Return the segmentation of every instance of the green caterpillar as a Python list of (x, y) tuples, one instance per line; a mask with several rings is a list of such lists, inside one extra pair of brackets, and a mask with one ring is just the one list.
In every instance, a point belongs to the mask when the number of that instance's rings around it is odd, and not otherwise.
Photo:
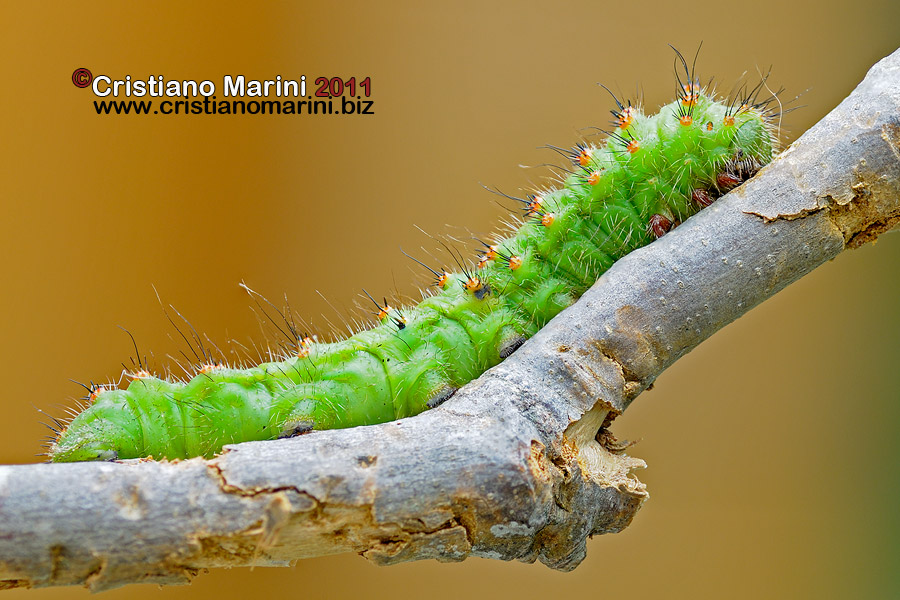
[(89, 406), (71, 421), (48, 447), (52, 461), (110, 460), (150, 456), (169, 459), (216, 455), (225, 444), (293, 436), (315, 429), (340, 428), (385, 422), (414, 415), (443, 402), (459, 388), (502, 360), (590, 287), (619, 258), (661, 236), (771, 161), (776, 143), (767, 101), (757, 101), (764, 82), (729, 101), (720, 102), (702, 87), (679, 53), (681, 68), (676, 70), (679, 97), (652, 116), (615, 98), (614, 129), (603, 143), (564, 150), (575, 166), (557, 188), (514, 199), (522, 204), (525, 214), (516, 230), (488, 245), (475, 268), (468, 268), (454, 255), (460, 271), (432, 270), (437, 291), (415, 306), (396, 308), (376, 302), (379, 324), (336, 343), (320, 343), (287, 324), (294, 345), (289, 357), (242, 370), (209, 363), (187, 382), (157, 378), (141, 368), (126, 389), (91, 387)]

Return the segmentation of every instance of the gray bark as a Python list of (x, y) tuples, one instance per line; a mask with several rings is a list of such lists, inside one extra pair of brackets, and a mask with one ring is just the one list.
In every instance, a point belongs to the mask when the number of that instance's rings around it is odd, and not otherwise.
[(870, 241), (900, 222), (900, 54), (899, 50), (873, 67), (857, 90), (753, 179), (659, 240), (617, 262), (583, 298), (512, 355), (440, 407), (412, 419), (356, 429), (317, 432), (292, 439), (236, 445), (214, 460), (195, 459), (170, 463), (141, 460), (118, 463), (44, 464), (0, 467), (0, 587), (82, 584), (98, 591), (133, 582), (180, 583), (207, 567), (286, 564), (299, 558), (351, 551), (382, 564), (429, 558), (452, 562), (472, 556), (543, 562), (554, 569), (571, 570), (584, 558), (587, 537), (626, 528), (648, 495), (631, 470), (644, 463), (623, 453), (602, 426), (620, 413), (672, 363), (728, 323), (843, 250)]

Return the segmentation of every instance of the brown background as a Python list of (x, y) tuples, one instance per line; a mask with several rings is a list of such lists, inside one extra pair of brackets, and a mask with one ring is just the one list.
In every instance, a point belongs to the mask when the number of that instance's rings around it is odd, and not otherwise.
[[(806, 106), (784, 118), (784, 132), (793, 140), (854, 88), (871, 64), (900, 46), (900, 6), (893, 0), (728, 3), (697, 0), (691, 3), (645, 2), (398, 4), (388, 8), (366, 3), (252, 6), (248, 3), (91, 3), (87, 9), (64, 3), (2, 4), (3, 107), (2, 181), (3, 328), (0, 462), (33, 462), (44, 432), (36, 407), (57, 414), (81, 392), (69, 379), (101, 381), (117, 377), (133, 349), (117, 325), (128, 327), (158, 369), (183, 350), (165, 321), (150, 284), (216, 342), (263, 340), (240, 280), (275, 298), (286, 292), (295, 310), (327, 330), (326, 319), (340, 320), (314, 291), (318, 289), (346, 316), (363, 286), (377, 295), (415, 294), (417, 280), (399, 250), (436, 246), (412, 225), (431, 233), (486, 234), (505, 212), (478, 182), (515, 192), (546, 173), (517, 166), (558, 160), (540, 144), (571, 145), (582, 127), (606, 124), (611, 103), (597, 80), (630, 95), (640, 85), (651, 110), (667, 99), (673, 88), (671, 43), (691, 54), (702, 39), (699, 71), (727, 92), (741, 74), (774, 65), (772, 83)], [(841, 256), (730, 326), (672, 368), (614, 427), (621, 436), (644, 439), (632, 452), (651, 464), (641, 475), (653, 496), (628, 531), (592, 540), (587, 560), (571, 575), (552, 572), (542, 566), (473, 559), (453, 566), (427, 562), (380, 569), (353, 555), (308, 560), (292, 568), (212, 572), (186, 588), (135, 587), (106, 594), (106, 598), (149, 596), (239, 598), (256, 591), (272, 597), (552, 597), (579, 594), (642, 597), (828, 598), (887, 597), (900, 583), (898, 436), (899, 235), (888, 235), (876, 245)], [(90, 91), (74, 87), (69, 78), (77, 66), (116, 77), (222, 80), (222, 75), (372, 77), (375, 117), (96, 116)], [(6, 592), (12, 597), (85, 597), (84, 589)]]

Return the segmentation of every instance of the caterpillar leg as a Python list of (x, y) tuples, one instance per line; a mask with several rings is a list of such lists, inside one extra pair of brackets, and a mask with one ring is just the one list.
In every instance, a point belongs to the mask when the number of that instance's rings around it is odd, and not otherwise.
[(458, 388), (447, 387), (440, 391), (426, 402), (427, 408), (432, 409), (441, 405), (452, 397), (458, 390)]

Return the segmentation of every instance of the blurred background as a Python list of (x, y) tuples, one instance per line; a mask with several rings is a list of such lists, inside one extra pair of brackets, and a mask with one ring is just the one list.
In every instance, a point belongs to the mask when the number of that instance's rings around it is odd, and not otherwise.
[[(783, 139), (793, 141), (850, 92), (874, 62), (900, 47), (900, 4), (892, 0), (727, 3), (698, 0), (693, 2), (453, 3), (270, 3), (96, 2), (2, 3), (3, 123), (0, 249), (3, 257), (2, 310), (0, 463), (35, 463), (45, 431), (38, 408), (60, 416), (84, 391), (71, 381), (117, 380), (133, 351), (125, 326), (158, 371), (186, 349), (165, 319), (153, 289), (224, 350), (266, 342), (240, 281), (277, 301), (286, 293), (294, 310), (325, 332), (356, 310), (361, 287), (380, 297), (415, 296), (426, 274), (398, 251), (436, 251), (429, 234), (487, 235), (507, 212), (479, 182), (513, 193), (544, 181), (547, 169), (520, 167), (561, 160), (541, 144), (573, 145), (588, 126), (606, 126), (611, 100), (596, 81), (632, 99), (640, 89), (651, 112), (673, 94), (671, 43), (691, 57), (702, 40), (698, 72), (727, 93), (745, 71), (752, 81), (772, 65), (771, 85), (804, 107), (784, 116)], [(567, 575), (539, 566), (473, 559), (449, 566), (428, 561), (380, 569), (353, 555), (307, 560), (290, 569), (222, 570), (199, 576), (190, 587), (132, 586), (103, 597), (241, 598), (251, 593), (327, 598), (365, 595), (370, 598), (553, 597), (559, 594), (683, 598), (831, 598), (896, 596), (900, 583), (900, 473), (898, 469), (900, 398), (899, 234), (889, 234), (875, 245), (844, 254), (729, 326), (666, 372), (612, 428), (620, 437), (643, 440), (630, 451), (650, 464), (640, 475), (652, 496), (626, 532), (592, 539), (587, 561)], [(73, 86), (71, 72), (81, 66), (117, 78), (212, 79), (219, 86), (225, 74), (272, 78), (316, 77), (371, 77), (375, 116), (97, 116), (91, 91)], [(89, 592), (76, 588), (5, 592), (11, 598), (77, 598)]]

